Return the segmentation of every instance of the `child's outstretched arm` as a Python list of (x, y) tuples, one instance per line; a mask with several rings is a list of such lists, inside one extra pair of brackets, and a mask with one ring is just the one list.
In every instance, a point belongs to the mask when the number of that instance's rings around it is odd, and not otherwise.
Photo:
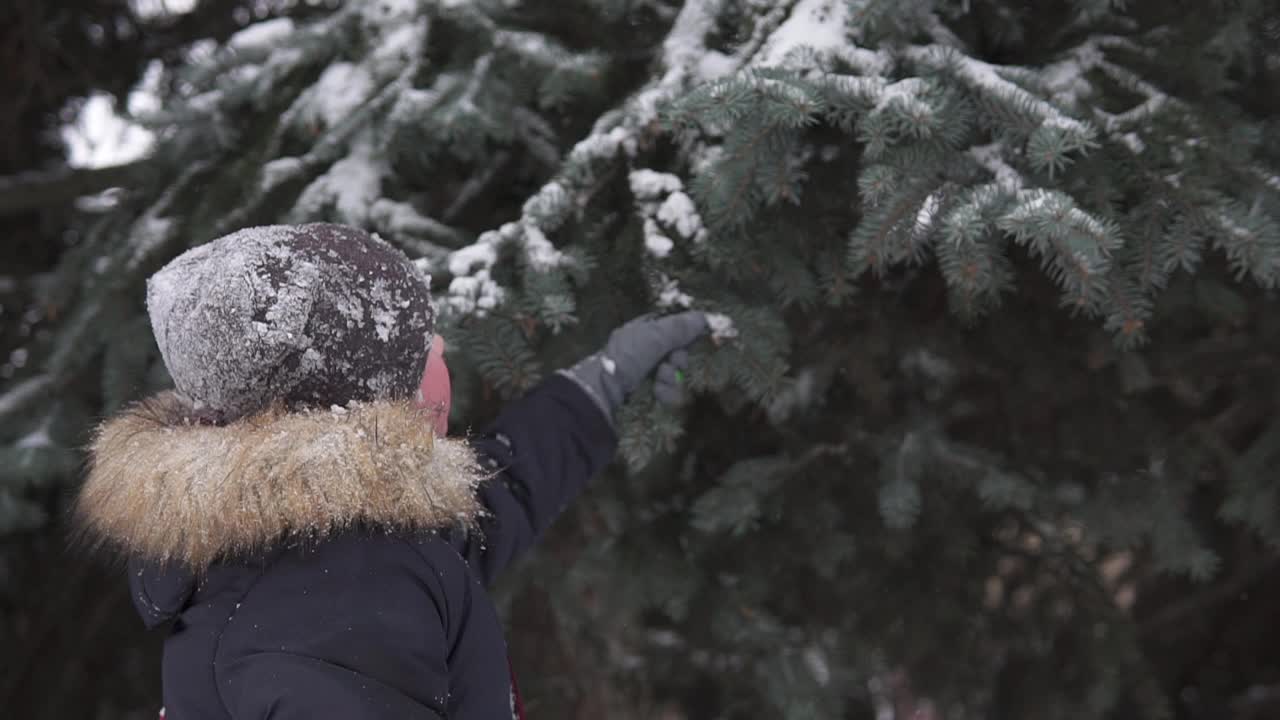
[(479, 494), (488, 511), (477, 533), (453, 535), (452, 542), (488, 584), (516, 557), (531, 546), (611, 459), (618, 445), (614, 425), (618, 409), (647, 376), (657, 370), (655, 391), (661, 402), (680, 402), (680, 373), (688, 357), (684, 349), (708, 331), (706, 316), (700, 312), (687, 312), (663, 317), (644, 316), (615, 329), (603, 350), (552, 376), (506, 408), (483, 434), (473, 441), (483, 464), (497, 475), (483, 482)]

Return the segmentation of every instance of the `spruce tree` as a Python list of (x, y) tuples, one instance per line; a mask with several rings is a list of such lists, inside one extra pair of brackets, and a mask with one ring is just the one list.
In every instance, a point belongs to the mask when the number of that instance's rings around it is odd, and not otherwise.
[(364, 227), (400, 246), (431, 275), (454, 377), (453, 427), (477, 428), (507, 400), (599, 345), (613, 326), (640, 313), (696, 308), (713, 313), (715, 336), (695, 349), (690, 376), (697, 402), (673, 412), (641, 392), (624, 412), (619, 460), (503, 589), (521, 681), (541, 716), (562, 716), (588, 685), (616, 687), (608, 717), (658, 715), (625, 703), (653, 697), (692, 717), (846, 718), (926, 697), (939, 718), (1168, 717), (1250, 684), (1199, 676), (1179, 631), (1275, 571), (1280, 540), (1276, 287), (1280, 279), (1280, 10), (1265, 0), (1195, 2), (1068, 0), (1031, 4), (1001, 0), (353, 0), (321, 18), (257, 22), (224, 43), (200, 46), (165, 75), (162, 109), (145, 118), (160, 141), (109, 204), (80, 214), (61, 263), (28, 300), (57, 320), (0, 396), (0, 526), (11, 533), (43, 524), (50, 495), (75, 486), (84, 433), (97, 418), (167, 384), (143, 309), (143, 279), (177, 253), (247, 225), (328, 220)]

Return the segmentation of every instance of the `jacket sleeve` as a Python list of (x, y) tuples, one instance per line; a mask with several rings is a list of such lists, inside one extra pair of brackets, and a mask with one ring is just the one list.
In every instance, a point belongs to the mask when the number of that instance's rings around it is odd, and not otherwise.
[(498, 474), (482, 483), (479, 494), (489, 514), (479, 522), (479, 533), (454, 532), (448, 539), (488, 585), (521, 553), (529, 548), (614, 456), (618, 437), (601, 411), (575, 382), (558, 374), (547, 378), (522, 398), (508, 406), (485, 432), (472, 441), (484, 467)]
[(220, 673), (222, 697), (229, 716), (236, 719), (305, 720), (313, 718), (343, 718), (347, 720), (373, 720), (392, 717), (408, 720), (445, 720), (443, 712), (425, 705), (404, 694), (369, 677), (340, 666), (307, 656), (285, 652), (263, 652), (248, 655), (233, 662)]

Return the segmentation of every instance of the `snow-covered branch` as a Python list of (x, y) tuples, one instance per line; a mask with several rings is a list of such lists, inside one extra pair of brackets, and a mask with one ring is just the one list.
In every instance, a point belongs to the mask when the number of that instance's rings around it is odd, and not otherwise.
[(9, 176), (0, 176), (0, 218), (37, 209), (68, 205), (78, 197), (94, 194), (112, 187), (125, 186), (146, 173), (149, 163), (147, 158), (126, 164), (95, 168), (82, 168), (60, 167), (50, 171), (35, 171)]
[(1110, 78), (1119, 84), (1138, 94), (1145, 96), (1145, 100), (1129, 110), (1116, 114), (1109, 113), (1099, 108), (1095, 108), (1094, 112), (1109, 133), (1119, 133), (1141, 124), (1174, 102), (1168, 95), (1152, 84), (1142, 79), (1129, 70), (1107, 61), (1099, 61), (1098, 68)]
[(1277, 192), (1280, 192), (1280, 175), (1259, 166), (1253, 166), (1252, 171), (1258, 179), (1262, 181), (1264, 185)]
[(25, 379), (9, 389), (6, 393), (0, 396), (0, 421), (8, 422), (10, 417), (23, 410), (30, 404), (44, 397), (55, 385), (53, 376), (48, 373), (44, 373)]
[(761, 42), (761, 51), (748, 56), (751, 65), (761, 67), (781, 67), (804, 71), (812, 69), (814, 56), (821, 61), (838, 60), (862, 74), (876, 76), (885, 73), (892, 65), (892, 58), (883, 50), (874, 51), (859, 47), (849, 35), (849, 27), (854, 3), (843, 0), (799, 0), (788, 14), (772, 10), (760, 27), (768, 27), (767, 21), (776, 14), (785, 15), (787, 20), (777, 25)]
[(415, 258), (426, 258), (431, 266), (446, 261), (451, 248), (466, 245), (465, 236), (458, 230), (418, 212), (413, 205), (380, 197), (370, 206), (368, 215), (370, 224), (380, 233), (385, 235)]
[(1097, 38), (1090, 38), (1072, 50), (1059, 60), (1044, 67), (1040, 74), (1041, 80), (1053, 101), (1068, 108), (1079, 108), (1082, 102), (1094, 91), (1094, 87), (1087, 77), (1088, 73), (1093, 72), (1104, 57)]
[(989, 144), (970, 148), (969, 153), (978, 163), (994, 175), (997, 185), (1009, 192), (1015, 192), (1022, 189), (1024, 182), (1019, 172), (1007, 164), (1003, 157), (1007, 149), (1002, 142), (998, 141)]
[(953, 48), (937, 45), (907, 47), (903, 52), (904, 57), (927, 71), (951, 73), (974, 92), (1020, 110), (1036, 118), (1040, 125), (1057, 128), (1083, 138), (1091, 137), (1094, 131), (1086, 124), (1065, 114), (1051, 104), (1001, 77), (996, 66), (956, 52)]
[(617, 111), (605, 114), (587, 137), (577, 143), (568, 155), (561, 173), (546, 184), (525, 203), (521, 217), (497, 230), (483, 233), (474, 245), (454, 252), (449, 262), (452, 279), (446, 306), (462, 313), (479, 312), (493, 308), (503, 298), (503, 291), (492, 279), (490, 272), (500, 245), (509, 242), (522, 243), (532, 270), (544, 270), (556, 266), (564, 260), (547, 239), (547, 234), (555, 231), (589, 196), (597, 182), (625, 156), (632, 156), (637, 152), (640, 134), (656, 117), (658, 103), (684, 90), (699, 76), (697, 70), (705, 52), (705, 38), (713, 25), (718, 4), (710, 0), (691, 0), (683, 6), (663, 44), (664, 71), (660, 77), (630, 98)]
[(374, 162), (381, 162), (374, 150), (368, 127), (372, 117), (386, 114), (388, 109), (410, 85), (418, 67), (417, 63), (409, 63), (395, 79), (387, 82), (369, 99), (328, 130), (306, 155), (296, 158), (276, 158), (263, 164), (257, 190), (233, 212), (227, 215), (217, 228), (214, 237), (224, 235), (246, 225), (249, 218), (255, 217), (263, 204), (274, 199), (271, 192), (282, 183), (307, 180), (311, 181), (297, 202), (304, 209), (323, 202), (333, 202), (350, 222), (364, 224), (369, 206), (378, 198), (378, 188), (383, 172)]

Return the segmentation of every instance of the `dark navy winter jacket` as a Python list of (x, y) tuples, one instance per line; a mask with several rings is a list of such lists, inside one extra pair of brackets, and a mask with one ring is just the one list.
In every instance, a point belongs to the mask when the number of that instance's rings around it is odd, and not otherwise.
[[(407, 533), (369, 526), (345, 531), (317, 542), (272, 548), (237, 560), (220, 560), (200, 574), (144, 558), (130, 561), (130, 584), (136, 606), (149, 628), (172, 623), (163, 658), (163, 699), (168, 720), (291, 719), (314, 718), (434, 720), (506, 720), (513, 716), (509, 668), (502, 627), (485, 587), (528, 548), (613, 456), (618, 439), (600, 411), (574, 382), (556, 374), (504, 410), (487, 432), (470, 442), (483, 465), (497, 472), (480, 483), (478, 493), (486, 512), (476, 532), (453, 527)], [(257, 502), (257, 490), (237, 502)]]

